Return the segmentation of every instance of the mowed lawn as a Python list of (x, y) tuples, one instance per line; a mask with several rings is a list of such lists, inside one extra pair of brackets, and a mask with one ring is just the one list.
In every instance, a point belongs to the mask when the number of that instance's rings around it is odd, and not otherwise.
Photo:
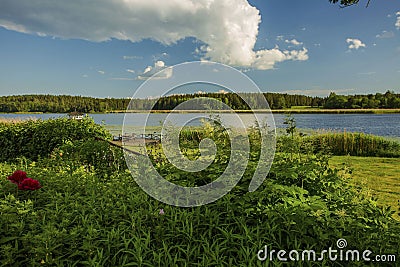
[(345, 156), (333, 156), (330, 161), (330, 165), (333, 167), (340, 167), (345, 166), (349, 167), (351, 171), (351, 175), (350, 177), (355, 185), (360, 185), (371, 190), (371, 194), (378, 199), (378, 203), (386, 206), (389, 205), (397, 212), (392, 216), (400, 221), (399, 211), (400, 205), (400, 158), (394, 158), (365, 157)]

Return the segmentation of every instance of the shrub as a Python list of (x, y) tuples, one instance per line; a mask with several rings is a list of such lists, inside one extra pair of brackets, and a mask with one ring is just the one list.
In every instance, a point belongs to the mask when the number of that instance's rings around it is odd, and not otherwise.
[(1, 162), (12, 160), (20, 157), (24, 157), (32, 160), (36, 160), (40, 157), (47, 157), (57, 147), (69, 141), (83, 140), (94, 137), (109, 138), (110, 134), (101, 126), (96, 124), (91, 118), (87, 117), (80, 121), (63, 118), (44, 120), (39, 120), (35, 121), (31, 120), (15, 123), (0, 122), (0, 146), (2, 150), (0, 157)]

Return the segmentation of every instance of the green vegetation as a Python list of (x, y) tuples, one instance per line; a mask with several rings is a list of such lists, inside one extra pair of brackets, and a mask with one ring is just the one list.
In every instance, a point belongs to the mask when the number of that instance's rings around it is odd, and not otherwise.
[(109, 133), (103, 128), (95, 123), (90, 117), (85, 117), (82, 121), (72, 120), (66, 118), (32, 121), (34, 120), (20, 121), (0, 121), (0, 146), (1, 148), (0, 161), (11, 160), (20, 157), (24, 157), (35, 160), (41, 157), (47, 157), (54, 149), (63, 144), (79, 140), (83, 140), (97, 137), (106, 138), (110, 137)]
[[(392, 218), (394, 211), (379, 205), (364, 188), (352, 185), (349, 181), (348, 167), (331, 168), (326, 150), (315, 151), (307, 138), (298, 134), (294, 122), (288, 118), (288, 130), (283, 142), (278, 143), (278, 151), (268, 177), (257, 191), (251, 193), (247, 190), (259, 156), (260, 141), (258, 128), (249, 129), (251, 146), (250, 161), (241, 181), (232, 191), (216, 202), (204, 206), (189, 208), (181, 208), (166, 205), (151, 198), (136, 184), (128, 170), (120, 150), (110, 147), (106, 141), (97, 141), (94, 137), (106, 134), (89, 121), (84, 122), (91, 138), (76, 138), (74, 131), (66, 131), (63, 135), (65, 141), (56, 144), (48, 154), (41, 152), (39, 157), (11, 157), (0, 163), (0, 262), (3, 266), (251, 266), (266, 266), (257, 257), (257, 252), (266, 245), (271, 249), (299, 250), (314, 249), (318, 252), (329, 247), (336, 248), (336, 240), (344, 237), (348, 243), (347, 249), (370, 250), (375, 254), (400, 254), (400, 223)], [(216, 179), (229, 161), (230, 150), (226, 132), (217, 124), (213, 125), (207, 124), (201, 136), (189, 131), (179, 137), (185, 154), (194, 160), (198, 155), (198, 144), (201, 139), (214, 138), (218, 151), (215, 161), (206, 169), (200, 172), (188, 173), (178, 169), (166, 160), (160, 145), (147, 147), (155, 168), (170, 181), (182, 185), (201, 185)], [(42, 188), (34, 191), (20, 191), (6, 178), (18, 169), (26, 171), (29, 177), (39, 180)], [(24, 135), (30, 132), (22, 130), (8, 130), (16, 127), (34, 129), (31, 123), (3, 124), (2, 131), (15, 133), (13, 138), (16, 149), (26, 142)], [(348, 262), (331, 262), (326, 257), (323, 261), (305, 262), (292, 262), (289, 266), (346, 266)], [(75, 126), (76, 121), (59, 119), (45, 125), (52, 130), (58, 122), (61, 126), (71, 129)], [(35, 135), (35, 141), (43, 145), (51, 139), (44, 135)], [(135, 175), (147, 175), (139, 167), (134, 164), (133, 171)], [(365, 262), (352, 262), (353, 266), (364, 266)], [(288, 266), (275, 260), (273, 266)], [(43, 128), (44, 122), (38, 121)]]
[(336, 109), (314, 108), (302, 108), (304, 109), (297, 108), (293, 109), (292, 108), (288, 109), (272, 110), (273, 113), (298, 114), (389, 114), (400, 113), (400, 109), (374, 109), (370, 108), (360, 109)]
[[(339, 2), (341, 7), (345, 7), (357, 4), (359, 3), (359, 0), (330, 0), (328, 1), (335, 4)], [(368, 0), (367, 5), (368, 6), (370, 2), (370, 0)]]
[(250, 110), (249, 106), (244, 102), (242, 98), (248, 100), (248, 104), (255, 109), (264, 109), (262, 98), (266, 99), (271, 109), (276, 110), (299, 112), (327, 112), (320, 108), (328, 109), (355, 110), (360, 113), (366, 112), (373, 113), (375, 109), (380, 109), (382, 113), (389, 109), (400, 109), (400, 94), (396, 94), (392, 91), (388, 91), (384, 94), (379, 93), (364, 95), (355, 95), (345, 96), (332, 93), (327, 97), (315, 97), (300, 95), (295, 95), (276, 93), (242, 93), (238, 94), (230, 93), (222, 93), (182, 94), (163, 97), (159, 99), (135, 99), (131, 102), (126, 98), (119, 99), (109, 98), (108, 99), (60, 95), (61, 96), (40, 95), (4, 96), (0, 97), (0, 112), (9, 113), (27, 113), (31, 112), (58, 113), (66, 113), (75, 111), (88, 113), (105, 112), (124, 112), (129, 106), (129, 110), (154, 110), (158, 111), (171, 110), (183, 102), (193, 99), (199, 99), (199, 105), (192, 105), (194, 109), (199, 109), (202, 105), (206, 104), (208, 108), (221, 109), (221, 105), (217, 103), (208, 103), (202, 102), (201, 98), (205, 97), (217, 99), (235, 110), (239, 110), (243, 112)]
[(367, 156), (384, 157), (400, 157), (400, 143), (395, 141), (391, 141), (381, 137), (362, 133), (342, 132), (332, 133), (315, 134), (305, 138), (316, 151), (328, 149), (333, 155)]
[(350, 109), (369, 108), (373, 109), (378, 108), (400, 108), (400, 94), (396, 94), (391, 91), (387, 91), (385, 94), (377, 93), (375, 95), (371, 94), (365, 95), (348, 95), (350, 96), (338, 95), (332, 92), (329, 96), (325, 101), (324, 108), (337, 109)]
[[(373, 158), (359, 157), (339, 156), (335, 156), (330, 159), (330, 165), (337, 168), (345, 168), (349, 171), (348, 178), (349, 176), (349, 181), (355, 185), (365, 189), (369, 194), (377, 199), (378, 203), (391, 207), (396, 210), (400, 209), (400, 168), (399, 170), (400, 163), (400, 159), (388, 158)], [(392, 216), (400, 221), (400, 214), (396, 213)]]
[[(107, 99), (76, 96), (61, 95), (57, 96), (51, 95), (17, 95), (15, 96), (4, 96), (0, 97), (0, 112), (9, 113), (24, 112), (22, 113), (32, 112), (55, 113), (67, 113), (75, 111), (88, 113), (101, 112), (105, 112), (113, 110), (125, 110), (131, 99), (117, 99), (111, 98)], [(142, 100), (138, 100), (139, 103)], [(142, 101), (146, 103), (146, 100)]]

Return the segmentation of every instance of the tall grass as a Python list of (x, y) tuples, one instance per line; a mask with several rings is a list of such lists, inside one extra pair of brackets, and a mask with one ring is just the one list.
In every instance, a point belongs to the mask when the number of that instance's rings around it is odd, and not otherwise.
[(391, 141), (381, 137), (368, 134), (353, 132), (345, 132), (338, 132), (318, 134), (306, 137), (307, 140), (311, 142), (312, 146), (317, 150), (328, 148), (330, 152), (334, 155), (368, 156), (391, 157), (400, 157), (400, 143), (395, 141)]
[[(333, 132), (319, 133), (304, 137), (304, 141), (310, 145), (315, 152), (320, 152), (327, 149), (331, 154), (339, 156), (345, 155), (356, 156), (396, 157), (400, 157), (400, 142), (382, 137), (363, 133), (342, 131), (344, 132)], [(205, 129), (198, 127), (189, 127), (183, 129), (180, 133), (180, 141), (189, 143), (192, 142), (200, 142), (206, 135)], [(282, 137), (278, 138), (278, 142), (282, 142)]]

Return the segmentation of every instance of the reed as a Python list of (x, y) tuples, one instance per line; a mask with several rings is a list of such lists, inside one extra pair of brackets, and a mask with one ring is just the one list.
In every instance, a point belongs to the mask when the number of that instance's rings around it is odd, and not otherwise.
[(356, 132), (348, 132), (344, 131), (342, 132), (335, 132), (312, 135), (307, 138), (316, 150), (320, 150), (325, 147), (329, 147), (330, 152), (334, 155), (369, 156), (392, 157), (400, 157), (400, 143), (395, 141), (388, 140), (382, 137)]

